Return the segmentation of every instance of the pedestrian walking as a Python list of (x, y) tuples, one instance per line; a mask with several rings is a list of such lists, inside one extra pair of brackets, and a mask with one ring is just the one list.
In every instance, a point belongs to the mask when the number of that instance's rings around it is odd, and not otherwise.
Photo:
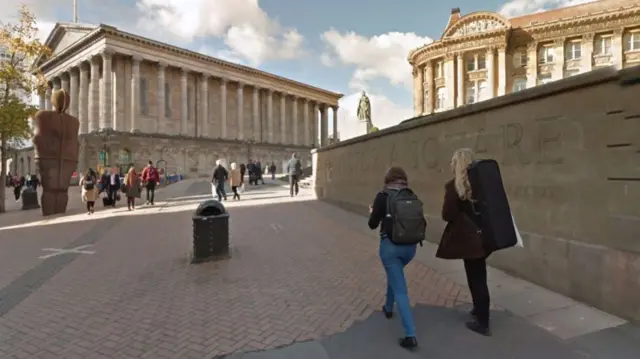
[(229, 180), (230, 186), (232, 190), (233, 194), (233, 199), (236, 200), (240, 200), (240, 196), (238, 192), (239, 187), (242, 185), (241, 176), (241, 172), (239, 168), (238, 170), (236, 163), (231, 163), (230, 167)]
[(146, 189), (146, 205), (154, 205), (155, 193), (156, 186), (159, 185), (159, 175), (157, 169), (153, 166), (153, 162), (149, 161), (147, 165), (143, 170), (141, 174), (141, 179)]
[(293, 153), (290, 160), (288, 161), (286, 170), (289, 177), (290, 196), (292, 197), (295, 195), (297, 196), (299, 192), (299, 185), (298, 183), (302, 172), (301, 167), (301, 161), (297, 158), (297, 154)]
[(379, 255), (386, 274), (387, 280), (386, 300), (381, 310), (387, 319), (393, 318), (394, 303), (396, 304), (400, 317), (404, 333), (404, 337), (399, 340), (399, 345), (407, 349), (415, 349), (418, 345), (414, 324), (410, 306), (406, 281), (404, 271), (404, 267), (409, 264), (416, 254), (417, 244), (421, 244), (425, 237), (426, 225), (423, 210), (423, 204), (413, 192), (408, 188), (408, 178), (406, 173), (401, 167), (392, 167), (387, 172), (384, 178), (384, 189), (378, 193), (369, 209), (370, 213), (368, 224), (371, 229), (380, 228), (380, 238)]
[(99, 195), (98, 184), (98, 180), (97, 175), (94, 170), (90, 168), (87, 171), (81, 180), (80, 179), (79, 186), (82, 188), (81, 193), (82, 200), (86, 203), (87, 214), (90, 215), (94, 213), (95, 209), (95, 201)]
[(134, 167), (131, 167), (125, 177), (124, 182), (123, 192), (127, 198), (127, 205), (129, 211), (135, 210), (135, 199), (141, 197), (141, 182), (140, 177), (135, 171)]
[(212, 181), (212, 187), (213, 191), (217, 195), (218, 201), (227, 200), (227, 197), (225, 189), (225, 184), (229, 178), (229, 174), (225, 167), (222, 164), (221, 160), (216, 160), (216, 166), (213, 171), (212, 178), (211, 183)]

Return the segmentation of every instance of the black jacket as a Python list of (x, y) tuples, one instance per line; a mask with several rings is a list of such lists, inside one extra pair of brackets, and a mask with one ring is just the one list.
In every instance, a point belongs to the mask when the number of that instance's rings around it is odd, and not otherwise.
[(228, 171), (221, 164), (214, 169), (212, 177), (212, 182), (217, 183), (223, 182), (227, 180), (228, 178)]
[(300, 175), (302, 171), (301, 166), (300, 160), (297, 158), (291, 158), (288, 163), (287, 165), (287, 169), (288, 175), (293, 176), (293, 175), (298, 176)]

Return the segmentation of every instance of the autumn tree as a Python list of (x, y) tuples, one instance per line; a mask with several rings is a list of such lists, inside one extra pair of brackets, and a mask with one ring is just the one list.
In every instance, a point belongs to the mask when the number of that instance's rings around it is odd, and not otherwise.
[(43, 75), (33, 67), (35, 60), (42, 56), (48, 56), (51, 51), (37, 39), (38, 30), (35, 17), (25, 5), (18, 10), (18, 19), (13, 23), (0, 23), (0, 158), (0, 213), (5, 212), (5, 199), (7, 170), (6, 166), (10, 151), (22, 145), (31, 135), (29, 120), (39, 108), (31, 104), (31, 98), (34, 93), (42, 94), (45, 89), (46, 82)]

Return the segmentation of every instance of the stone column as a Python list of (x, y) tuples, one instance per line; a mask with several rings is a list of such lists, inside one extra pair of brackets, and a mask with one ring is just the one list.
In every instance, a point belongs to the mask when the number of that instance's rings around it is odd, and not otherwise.
[(141, 57), (134, 56), (132, 59), (131, 84), (131, 104), (130, 108), (131, 114), (131, 132), (140, 132), (140, 104), (141, 100), (140, 87), (140, 65), (142, 61)]
[(89, 66), (85, 62), (81, 62), (79, 66), (79, 70), (80, 74), (79, 79), (79, 111), (80, 129), (79, 133), (83, 134), (88, 132), (89, 122), (89, 110), (88, 106), (90, 90), (89, 89), (90, 84), (89, 77)]
[(165, 73), (167, 66), (167, 64), (159, 62), (157, 66), (158, 66), (157, 73), (157, 88), (156, 93), (157, 101), (157, 110), (156, 129), (156, 133), (161, 133), (164, 131), (165, 113)]
[(244, 113), (243, 94), (244, 84), (238, 81), (237, 92), (237, 127), (238, 125), (237, 138), (239, 140), (244, 140)]
[(552, 76), (552, 80), (555, 81), (560, 80), (564, 78), (565, 58), (565, 39), (563, 38), (561, 39), (556, 39), (554, 42), (554, 62)]
[(273, 103), (272, 105), (273, 95), (273, 90), (271, 89), (267, 89), (267, 127), (268, 137), (267, 142), (269, 143), (273, 143), (274, 141), (274, 132), (273, 113), (272, 109)]
[(303, 111), (304, 115), (304, 127), (303, 125), (304, 133), (304, 145), (307, 146), (311, 146), (312, 142), (311, 141), (311, 129), (309, 115), (309, 100), (305, 98), (304, 101)]
[(464, 76), (465, 72), (464, 63), (464, 53), (460, 53), (456, 55), (456, 63), (457, 61), (456, 68), (456, 107), (464, 106), (465, 102), (465, 90), (464, 85), (465, 87)]
[(332, 129), (333, 135), (333, 139), (334, 143), (337, 143), (338, 141), (338, 106), (334, 106), (336, 107), (333, 107), (333, 124), (332, 122), (333, 127)]
[(70, 93), (70, 84), (69, 80), (70, 75), (69, 72), (63, 72), (60, 76), (61, 88), (65, 90), (69, 95)]
[(497, 95), (501, 96), (505, 95), (506, 91), (507, 74), (506, 57), (506, 46), (500, 46), (498, 49), (498, 75), (497, 73), (498, 78)]
[(45, 102), (44, 107), (45, 110), (51, 110), (52, 108), (51, 102), (52, 90), (52, 84), (50, 83), (48, 83), (46, 88), (45, 91), (44, 98)]
[[(202, 137), (213, 137), (210, 128), (208, 103), (209, 99), (208, 91), (209, 75), (207, 74), (202, 74), (201, 81), (201, 117), (200, 115), (202, 127), (201, 134)], [(223, 91), (222, 96), (223, 101), (221, 104), (222, 126), (222, 137), (226, 139), (226, 80), (222, 79), (222, 87)]]
[(113, 117), (112, 94), (113, 91), (112, 86), (112, 52), (106, 51), (101, 54), (102, 58), (102, 91), (100, 92), (101, 104), (100, 129), (113, 129)]
[(486, 53), (487, 75), (487, 88), (488, 92), (487, 95), (487, 99), (490, 99), (496, 96), (496, 83), (495, 78), (496, 80), (495, 61), (495, 47), (489, 47)]
[(100, 65), (98, 57), (92, 57), (90, 60), (90, 86), (88, 108), (89, 106), (89, 122), (88, 131), (91, 132), (98, 131), (100, 127), (99, 125), (100, 111), (100, 90), (99, 86), (100, 82)]
[(252, 103), (253, 109), (253, 135), (252, 139), (255, 141), (262, 141), (261, 134), (260, 114), (259, 107), (259, 95), (260, 89), (257, 87), (253, 87), (253, 99)]
[(414, 67), (413, 72), (414, 84), (413, 82), (414, 110), (414, 116), (420, 116), (424, 111), (424, 72), (422, 67)]
[(532, 88), (537, 86), (538, 68), (538, 43), (532, 43), (527, 46), (527, 55), (528, 59), (527, 64), (527, 83), (526, 88)]
[(316, 101), (314, 104), (314, 110), (313, 115), (311, 119), (311, 126), (312, 142), (315, 146), (317, 148), (321, 147), (318, 134), (318, 119), (320, 108), (319, 109), (319, 105)]
[(188, 100), (188, 69), (182, 69), (181, 74), (180, 84), (181, 88), (181, 110), (180, 133), (182, 135), (186, 135), (188, 132), (188, 117), (189, 113)]
[(328, 142), (328, 106), (323, 104), (321, 112), (321, 147), (327, 146)]
[(292, 128), (292, 142), (295, 146), (300, 144), (299, 137), (299, 130), (298, 107), (298, 97), (294, 95), (292, 97), (292, 123), (293, 121)]
[(448, 53), (450, 54), (445, 55), (444, 71), (446, 92), (445, 105), (445, 110), (451, 109), (455, 107), (455, 90), (456, 86), (455, 73), (455, 55)]
[(587, 72), (592, 70), (593, 64), (594, 39), (594, 33), (583, 35), (581, 49), (581, 72)]
[(612, 46), (611, 51), (613, 56), (612, 60), (613, 66), (617, 69), (622, 69), (624, 66), (624, 44), (623, 40), (624, 34), (624, 28), (614, 30), (612, 40)]
[(426, 77), (427, 100), (427, 102), (425, 105), (425, 113), (429, 114), (434, 112), (435, 92), (434, 80), (433, 61), (431, 60), (427, 62), (425, 67)]
[(283, 144), (287, 143), (286, 128), (286, 100), (287, 94), (285, 93), (281, 93), (280, 102), (280, 140), (279, 142)]
[(75, 117), (79, 117), (79, 110), (78, 106), (79, 102), (79, 86), (78, 69), (74, 67), (70, 70), (69, 74), (70, 78), (70, 103), (69, 114)]
[(61, 81), (60, 77), (55, 77), (52, 82), (53, 84), (53, 88), (54, 90), (58, 90), (61, 89)]

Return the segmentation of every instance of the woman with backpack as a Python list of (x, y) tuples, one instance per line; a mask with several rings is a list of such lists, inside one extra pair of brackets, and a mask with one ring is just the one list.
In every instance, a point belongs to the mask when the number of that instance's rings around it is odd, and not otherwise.
[[(387, 284), (386, 301), (381, 310), (387, 319), (391, 319), (393, 315), (394, 301), (397, 306), (405, 336), (399, 340), (399, 346), (408, 349), (414, 349), (418, 346), (413, 319), (411, 311), (404, 271), (404, 267), (409, 264), (416, 254), (417, 243), (424, 239), (424, 231), (426, 227), (426, 221), (423, 216), (414, 227), (412, 222), (406, 228), (411, 227), (419, 232), (413, 239), (400, 238), (400, 234), (394, 232), (393, 228), (399, 216), (392, 216), (391, 213), (399, 208), (395, 199), (411, 197), (419, 206), (419, 211), (422, 212), (422, 204), (408, 187), (408, 180), (406, 172), (401, 167), (392, 167), (387, 172), (384, 178), (384, 190), (378, 193), (373, 201), (373, 205), (369, 207), (370, 213), (368, 224), (371, 229), (380, 228), (380, 240), (379, 255), (387, 276)], [(407, 208), (403, 208), (401, 213), (406, 213)], [(415, 218), (415, 212), (409, 221), (410, 222)], [(400, 211), (394, 213), (399, 215)]]
[(86, 203), (87, 213), (89, 215), (94, 214), (95, 202), (98, 196), (97, 180), (97, 174), (90, 168), (81, 180), (79, 184), (82, 189), (82, 200)]
[(487, 336), (491, 335), (489, 324), (490, 308), (490, 299), (487, 281), (487, 271), (486, 258), (490, 253), (484, 248), (480, 230), (481, 226), (481, 221), (474, 208), (473, 194), (468, 176), (468, 167), (474, 162), (474, 153), (469, 149), (460, 149), (454, 152), (451, 162), (451, 168), (454, 178), (445, 184), (445, 196), (442, 209), (442, 219), (447, 222), (436, 256), (443, 259), (459, 259), (463, 260), (469, 288), (472, 296), (473, 308), (471, 312), (472, 320), (466, 323), (467, 328), (480, 334)]

